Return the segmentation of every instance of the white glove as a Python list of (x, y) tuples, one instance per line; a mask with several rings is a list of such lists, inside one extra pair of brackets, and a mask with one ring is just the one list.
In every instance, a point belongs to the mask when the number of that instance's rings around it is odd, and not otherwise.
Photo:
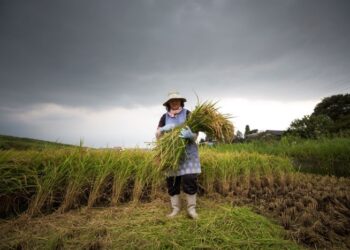
[(185, 128), (182, 128), (180, 133), (179, 137), (186, 139), (192, 139), (196, 136), (195, 135), (187, 125)]
[(160, 128), (160, 130), (161, 132), (168, 131), (175, 128), (177, 126), (174, 124), (168, 124)]

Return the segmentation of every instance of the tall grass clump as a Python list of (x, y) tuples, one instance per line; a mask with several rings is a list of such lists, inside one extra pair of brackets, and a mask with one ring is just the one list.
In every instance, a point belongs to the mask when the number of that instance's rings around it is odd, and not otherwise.
[(37, 189), (38, 180), (37, 169), (42, 159), (42, 155), (40, 152), (24, 151), (20, 154), (14, 150), (10, 150), (6, 151), (0, 151), (0, 217), (5, 216), (9, 214), (16, 213), (16, 214), (28, 208), (29, 201)]
[(292, 162), (289, 158), (264, 154), (260, 154), (255, 152), (216, 152), (207, 148), (200, 148), (201, 160), (201, 164), (204, 172), (199, 176), (200, 182), (206, 193), (217, 192), (224, 194), (226, 194), (234, 189), (234, 187), (238, 185), (244, 189), (248, 189), (251, 181), (259, 181), (261, 176), (271, 184), (276, 181), (280, 181), (281, 178), (284, 178), (285, 174), (294, 172)]
[(95, 164), (93, 164), (92, 155), (82, 150), (74, 150), (71, 156), (73, 160), (70, 162), (70, 166), (67, 173), (67, 184), (64, 196), (64, 199), (59, 209), (62, 213), (74, 207), (81, 202), (82, 197), (89, 188), (89, 181), (96, 171), (95, 169)]
[(157, 165), (160, 170), (170, 169), (175, 170), (177, 169), (181, 160), (185, 153), (186, 144), (188, 141), (179, 137), (180, 131), (183, 128), (187, 126), (196, 134), (200, 131), (206, 133), (210, 137), (215, 139), (219, 142), (229, 142), (232, 140), (234, 133), (234, 125), (228, 120), (231, 116), (228, 114), (221, 114), (216, 106), (216, 103), (207, 101), (202, 103), (198, 103), (185, 123), (164, 134), (157, 142), (155, 148), (155, 156), (157, 160)]
[(66, 150), (59, 150), (56, 154), (52, 149), (45, 153), (52, 153), (45, 158), (44, 158), (40, 165), (37, 169), (37, 181), (36, 192), (34, 196), (29, 205), (28, 214), (31, 216), (39, 214), (43, 210), (49, 209), (55, 204), (60, 204), (63, 198), (62, 193), (64, 193), (66, 189), (67, 184), (69, 180), (68, 176), (71, 168), (74, 164), (75, 156), (76, 150), (66, 152)]

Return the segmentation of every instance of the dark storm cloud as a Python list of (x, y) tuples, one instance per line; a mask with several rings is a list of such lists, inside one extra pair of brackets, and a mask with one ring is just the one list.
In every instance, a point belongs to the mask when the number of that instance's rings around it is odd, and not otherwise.
[(349, 87), (350, 45), (350, 2), (346, 0), (310, 1), (275, 0), (271, 1), (166, 1), (162, 0), (134, 1), (26, 1), (0, 0), (0, 105), (11, 107), (47, 102), (76, 106), (87, 106), (96, 108), (108, 105), (132, 106), (137, 105), (158, 105), (169, 90), (176, 89), (187, 95), (193, 96), (193, 89), (201, 96), (216, 98), (242, 96), (285, 100), (317, 98)]

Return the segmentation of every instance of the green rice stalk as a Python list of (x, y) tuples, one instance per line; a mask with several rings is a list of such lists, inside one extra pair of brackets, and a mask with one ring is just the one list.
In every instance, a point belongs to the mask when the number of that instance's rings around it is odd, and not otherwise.
[(60, 189), (64, 189), (67, 178), (69, 168), (73, 159), (73, 155), (68, 155), (67, 157), (61, 156), (65, 159), (50, 159), (44, 163), (44, 167), (41, 174), (39, 174), (43, 176), (38, 176), (37, 185), (37, 192), (33, 200), (32, 199), (29, 205), (28, 212), (28, 216), (34, 216), (40, 213), (42, 208), (45, 204), (50, 205), (55, 201), (55, 195)]
[(112, 170), (113, 172), (113, 178), (112, 191), (111, 204), (112, 206), (116, 206), (118, 203), (122, 194), (123, 190), (127, 184), (131, 177), (134, 171), (133, 154), (131, 151), (127, 151), (123, 152), (119, 152), (118, 155), (118, 161), (115, 165)]
[(114, 152), (110, 150), (106, 150), (105, 152), (100, 152), (95, 156), (97, 157), (96, 166), (95, 171), (96, 169), (96, 175), (94, 179), (91, 184), (91, 191), (89, 195), (88, 202), (87, 206), (90, 208), (93, 207), (96, 202), (101, 196), (103, 194), (103, 190), (108, 183), (108, 179), (113, 176), (113, 170), (112, 170), (115, 165), (116, 161), (114, 157)]
[(84, 189), (88, 187), (89, 181), (90, 173), (93, 168), (92, 154), (89, 152), (85, 152), (76, 150), (71, 154), (74, 154), (73, 160), (70, 167), (68, 171), (68, 183), (64, 197), (64, 199), (59, 209), (60, 212), (64, 212), (68, 210), (78, 204), (79, 204), (79, 200), (84, 193)]

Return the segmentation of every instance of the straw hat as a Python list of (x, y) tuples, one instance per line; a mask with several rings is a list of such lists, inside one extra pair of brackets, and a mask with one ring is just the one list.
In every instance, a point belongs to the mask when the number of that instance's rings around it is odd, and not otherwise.
[(180, 99), (184, 102), (188, 101), (186, 100), (187, 99), (183, 97), (178, 93), (180, 92), (174, 91), (173, 92), (169, 92), (168, 94), (168, 98), (166, 102), (163, 103), (163, 106), (166, 106), (168, 102), (172, 99)]

